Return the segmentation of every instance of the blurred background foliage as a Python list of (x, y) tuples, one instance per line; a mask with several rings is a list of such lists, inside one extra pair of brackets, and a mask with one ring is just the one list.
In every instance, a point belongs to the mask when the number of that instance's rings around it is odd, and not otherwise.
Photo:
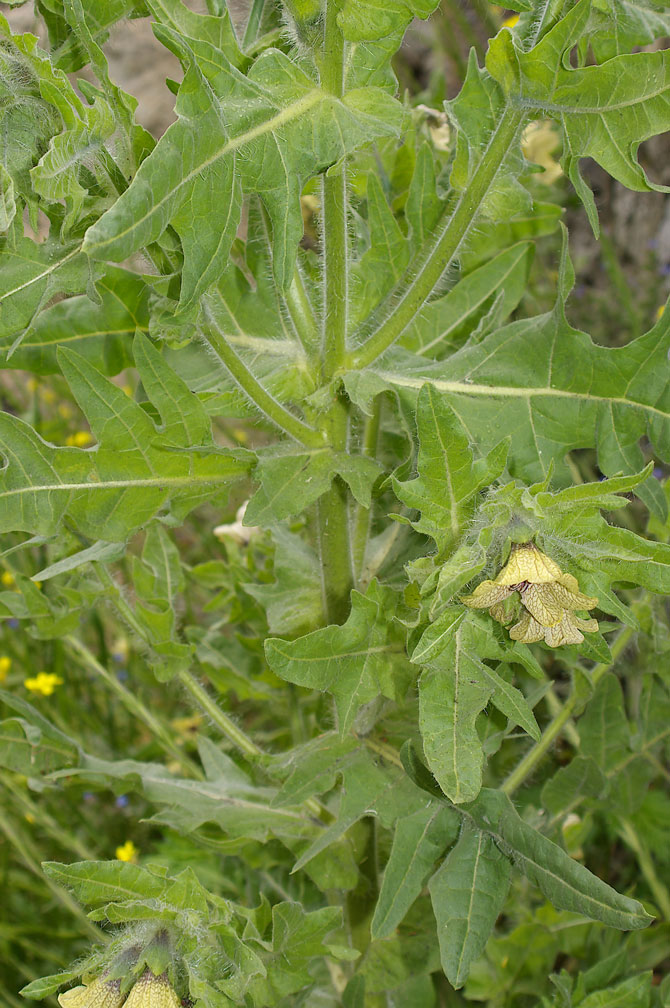
[[(18, 987), (81, 956), (99, 931), (66, 893), (43, 876), (39, 862), (118, 858), (171, 867), (191, 865), (207, 889), (222, 895), (246, 894), (251, 906), (260, 894), (320, 906), (322, 897), (303, 874), (288, 876), (283, 855), (269, 842), (223, 840), (211, 824), (190, 835), (153, 818), (154, 808), (137, 793), (90, 791), (73, 779), (64, 793), (44, 790), (21, 774), (0, 771), (0, 1001), (12, 1008), (21, 1004)], [(50, 608), (48, 578), (38, 589), (45, 597), (44, 619), (27, 626), (11, 613), (20, 609), (17, 580), (47, 565), (40, 543), (14, 554), (12, 541), (4, 541), (0, 565), (0, 686), (35, 705), (84, 749), (104, 759), (165, 760), (175, 769), (193, 769), (199, 736), (218, 738), (215, 724), (196, 709), (178, 680), (157, 684), (131, 616), (139, 600), (129, 596), (141, 563), (144, 538), (138, 535), (134, 550), (120, 563), (112, 583), (102, 567), (91, 566), (85, 597), (72, 593), (70, 610)], [(582, 797), (563, 827), (563, 840), (573, 857), (587, 857), (591, 868), (624, 893), (633, 886), (657, 907), (661, 921), (646, 931), (626, 936), (550, 908), (523, 880), (516, 881), (501, 930), (473, 972), (463, 995), (441, 990), (444, 1006), (480, 1000), (492, 1007), (526, 1008), (569, 988), (562, 971), (584, 970), (586, 991), (614, 983), (622, 970), (653, 969), (660, 985), (670, 963), (670, 855), (667, 840), (670, 823), (668, 743), (645, 763), (654, 785), (624, 816), (616, 802)], [(536, 123), (525, 136), (525, 157), (544, 169), (529, 181), (537, 210), (525, 233), (536, 239), (536, 257), (515, 317), (537, 314), (553, 305), (560, 238), (556, 226), (561, 213), (568, 226), (577, 282), (569, 304), (570, 321), (605, 346), (620, 346), (650, 327), (670, 291), (670, 201), (662, 193), (631, 193), (589, 163), (583, 169), (595, 193), (603, 231), (599, 245), (557, 164), (559, 138), (547, 123)], [(174, 534), (184, 573), (172, 603), (185, 636), (197, 645), (199, 671), (248, 733), (270, 752), (312, 737), (320, 701), (281, 684), (266, 667), (258, 640), (267, 634), (266, 613), (246, 586), (254, 582), (272, 596), (274, 548), (269, 539), (239, 527), (235, 515), (245, 496), (243, 487), (226, 512), (202, 506)], [(433, 19), (410, 27), (395, 70), (416, 114), (416, 123), (446, 155), (450, 136), (441, 103), (459, 92), (471, 46), (482, 61), (487, 39), (514, 13), (481, 0), (443, 0)], [(114, 78), (140, 99), (138, 117), (158, 137), (173, 118), (173, 98), (163, 79), (180, 77), (177, 61), (154, 40), (147, 18), (117, 24), (106, 46)], [(86, 446), (91, 436), (64, 380), (53, 376), (44, 382), (15, 369), (0, 376), (1, 408), (28, 420), (48, 442)], [(631, 642), (619, 664), (628, 716), (635, 721), (642, 674), (654, 663), (668, 664), (667, 600), (638, 599), (638, 617), (651, 637)], [(363, 202), (370, 156), (399, 211), (413, 170), (412, 153), (389, 144), (357, 159), (353, 182)], [(656, 182), (670, 183), (670, 135), (644, 143), (640, 160)], [(558, 743), (547, 765), (522, 793), (530, 816), (550, 775), (570, 763), (569, 743)], [(220, 443), (259, 443), (265, 436), (244, 417), (217, 422)], [(31, 6), (0, 5), (15, 30), (45, 32)], [(304, 195), (305, 245), (318, 244), (314, 194)], [(592, 452), (572, 453), (577, 478), (599, 478)], [(648, 517), (640, 505), (615, 519), (642, 531)], [(495, 771), (504, 775), (524, 749), (508, 746)], [(130, 397), (137, 395), (137, 374), (129, 370), (116, 379)], [(431, 970), (416, 947), (416, 962), (407, 964), (408, 976)], [(632, 990), (621, 992), (627, 1008), (645, 1004)], [(478, 237), (482, 257), (490, 253), (495, 234)], [(667, 542), (668, 529), (652, 521), (648, 533)], [(243, 20), (244, 4), (239, 0), (232, 12)], [(418, 920), (424, 908), (420, 900), (411, 914)], [(491, 718), (491, 748), (495, 748), (495, 717)], [(11, 747), (12, 737), (0, 736), (0, 747)], [(62, 542), (64, 557), (77, 544)]]

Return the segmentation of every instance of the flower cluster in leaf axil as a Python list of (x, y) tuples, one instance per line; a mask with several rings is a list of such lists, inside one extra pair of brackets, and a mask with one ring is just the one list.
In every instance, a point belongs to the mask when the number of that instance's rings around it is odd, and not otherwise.
[(157, 976), (147, 968), (130, 990), (128, 996), (122, 994), (119, 980), (111, 980), (101, 976), (89, 985), (79, 986), (59, 995), (58, 1000), (62, 1008), (118, 1008), (122, 1005), (126, 1008), (180, 1008), (181, 1002), (165, 974)]
[(516, 592), (520, 596), (522, 607), (521, 616), (509, 631), (511, 639), (525, 643), (544, 641), (551, 647), (580, 643), (584, 640), (583, 631), (592, 633), (598, 630), (598, 620), (579, 617), (576, 612), (591, 610), (599, 601), (580, 592), (577, 579), (570, 574), (563, 572), (555, 562), (532, 543), (514, 544), (509, 560), (494, 580), (484, 580), (472, 594), (461, 599), (467, 606), (478, 609), (488, 609), (494, 618), (505, 625), (514, 619), (514, 612), (509, 603)]

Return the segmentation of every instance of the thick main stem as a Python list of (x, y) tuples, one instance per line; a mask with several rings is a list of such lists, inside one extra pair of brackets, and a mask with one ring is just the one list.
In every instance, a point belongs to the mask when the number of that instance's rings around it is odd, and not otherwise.
[(352, 354), (349, 363), (352, 369), (367, 367), (396, 341), (416, 316), (460, 250), (463, 242), (476, 220), (494, 179), (517, 136), (525, 116), (524, 112), (509, 107), (502, 115), (485, 151), (470, 181), (443, 227), (437, 231), (419, 258), (419, 264), (412, 279), (399, 298), (373, 330), (357, 352)]
[[(330, 382), (343, 368), (346, 357), (348, 294), (348, 251), (346, 166), (342, 164), (324, 174), (322, 193), (324, 263), (324, 319), (322, 335), (321, 367), (323, 383)], [(347, 619), (352, 573), (348, 492), (342, 480), (337, 476), (328, 493), (317, 502), (318, 542), (322, 572), (324, 609), (329, 622), (340, 623)], [(341, 98), (344, 88), (344, 40), (337, 24), (337, 15), (341, 5), (340, 0), (328, 0), (325, 13), (324, 48), (320, 70), (322, 87)], [(322, 429), (334, 451), (342, 452), (347, 450), (349, 420), (347, 404), (335, 388), (331, 404), (322, 416)]]

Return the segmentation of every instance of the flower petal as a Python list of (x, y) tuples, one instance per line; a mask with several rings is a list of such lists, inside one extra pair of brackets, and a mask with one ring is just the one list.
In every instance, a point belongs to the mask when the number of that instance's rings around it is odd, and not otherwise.
[(532, 542), (511, 547), (512, 552), (507, 563), (495, 579), (495, 583), (501, 585), (514, 585), (526, 581), (532, 584), (545, 584), (556, 580), (562, 575), (562, 571), (554, 561), (543, 553)]
[(552, 595), (556, 603), (565, 609), (576, 610), (588, 610), (594, 608), (598, 603), (598, 597), (590, 597), (585, 595), (579, 591), (577, 582), (574, 578), (576, 587), (570, 589), (560, 582), (547, 586), (547, 592)]
[(517, 623), (509, 629), (510, 638), (525, 643), (532, 643), (540, 641), (544, 639), (546, 628), (537, 622), (529, 612), (525, 612)]
[(581, 643), (584, 639), (583, 635), (576, 623), (574, 615), (570, 612), (566, 612), (564, 617), (561, 622), (554, 626), (546, 628), (545, 637), (546, 643), (551, 647), (558, 647), (563, 645), (576, 644)]
[(554, 585), (543, 584), (539, 585), (533, 584), (520, 593), (523, 606), (527, 609), (538, 623), (545, 627), (550, 627), (559, 623), (563, 618), (565, 611), (564, 607), (556, 601), (553, 595)]
[(118, 980), (108, 981), (101, 977), (88, 986), (79, 986), (60, 994), (57, 999), (62, 1008), (120, 1008), (124, 1000), (124, 996), (120, 992), (120, 984)]
[(146, 970), (132, 988), (123, 1008), (180, 1008), (181, 1002), (165, 975), (155, 976), (150, 970)]
[(485, 580), (479, 584), (471, 595), (461, 597), (461, 601), (466, 605), (473, 608), (482, 609), (488, 608), (503, 601), (511, 595), (513, 590), (507, 587), (490, 580)]

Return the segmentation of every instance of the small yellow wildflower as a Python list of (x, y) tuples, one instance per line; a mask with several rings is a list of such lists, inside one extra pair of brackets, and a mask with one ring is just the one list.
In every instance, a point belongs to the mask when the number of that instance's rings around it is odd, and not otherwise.
[(82, 448), (89, 446), (92, 442), (93, 438), (89, 430), (81, 430), (67, 436), (66, 441), (66, 445)]
[(42, 694), (44, 696), (51, 696), (54, 692), (56, 687), (63, 684), (64, 680), (55, 673), (50, 673), (40, 672), (37, 676), (25, 679), (23, 684), (29, 691)]
[(139, 853), (139, 849), (134, 844), (131, 840), (127, 840), (124, 844), (117, 847), (115, 853), (115, 857), (119, 860), (126, 862), (135, 862)]
[(35, 821), (35, 816), (30, 812), (26, 812), (24, 817), (27, 822), (31, 824), (34, 824), (36, 820)]
[(14, 586), (15, 582), (15, 578), (11, 572), (6, 570), (1, 573), (0, 578), (0, 583), (5, 587), (10, 587)]
[(659, 306), (656, 312), (656, 320), (658, 321), (663, 316), (665, 309), (665, 304)]
[(121, 390), (129, 397), (133, 397), (134, 391), (131, 385), (126, 383), (121, 386)]
[(125, 1008), (180, 1008), (181, 1002), (164, 973), (157, 978), (148, 968), (140, 979), (134, 985), (125, 1004)]
[(513, 14), (504, 19), (502, 23), (502, 27), (511, 29), (516, 26), (519, 20), (519, 14)]
[(120, 994), (120, 981), (116, 980), (109, 981), (99, 977), (92, 984), (75, 987), (59, 995), (58, 1001), (62, 1008), (120, 1008), (124, 1000), (125, 995)]
[(570, 574), (562, 572), (556, 563), (532, 543), (513, 545), (509, 560), (494, 580), (486, 580), (479, 584), (472, 594), (461, 599), (470, 608), (489, 609), (493, 618), (506, 625), (515, 618), (511, 596), (518, 592), (522, 606), (521, 616), (509, 631), (511, 639), (527, 643), (544, 641), (551, 647), (581, 643), (584, 639), (583, 632), (595, 632), (598, 628), (597, 620), (576, 616), (577, 611), (588, 611), (597, 605), (598, 599), (587, 596), (581, 592), (576, 578)]
[(33, 376), (26, 381), (26, 387), (29, 392), (35, 392), (38, 387), (38, 381)]
[(58, 413), (61, 418), (66, 420), (71, 418), (74, 414), (73, 407), (68, 403), (60, 403), (58, 407)]
[(0, 656), (0, 683), (5, 682), (11, 667), (12, 661), (8, 656)]

